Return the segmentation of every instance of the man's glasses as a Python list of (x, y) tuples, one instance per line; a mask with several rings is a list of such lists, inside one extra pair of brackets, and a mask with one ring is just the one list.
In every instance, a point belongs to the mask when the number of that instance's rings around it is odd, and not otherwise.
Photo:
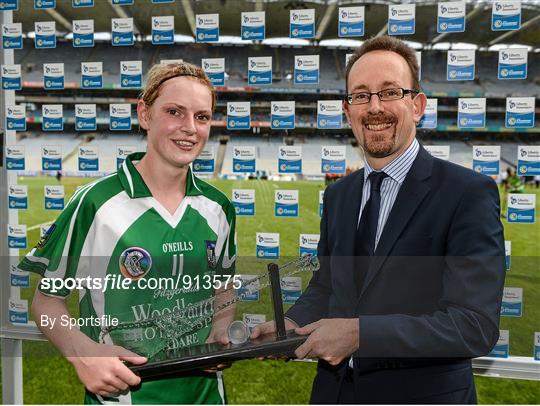
[(353, 93), (346, 95), (345, 100), (348, 104), (352, 105), (356, 105), (365, 104), (369, 103), (373, 95), (377, 95), (380, 101), (390, 101), (402, 99), (405, 95), (410, 94), (414, 97), (420, 92), (419, 90), (399, 88), (392, 88), (390, 89), (386, 89), (376, 92), (363, 92)]

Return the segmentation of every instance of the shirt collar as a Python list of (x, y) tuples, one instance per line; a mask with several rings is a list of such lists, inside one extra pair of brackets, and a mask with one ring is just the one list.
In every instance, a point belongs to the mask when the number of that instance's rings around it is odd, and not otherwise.
[[(402, 184), (414, 161), (419, 151), (420, 144), (415, 137), (413, 141), (405, 151), (405, 152), (400, 155), (380, 170), (383, 171), (392, 179), (400, 184)], [(374, 170), (365, 159), (364, 176), (364, 183), (367, 181), (368, 177)]]
[[(137, 152), (127, 156), (124, 162), (118, 171), (118, 176), (123, 187), (127, 194), (132, 198), (153, 197), (148, 187), (145, 183), (141, 175), (135, 166), (144, 156), (145, 152)], [(193, 175), (191, 168), (188, 168), (188, 171), (186, 179), (186, 196), (197, 196), (203, 194), (197, 183), (198, 182), (197, 178)]]

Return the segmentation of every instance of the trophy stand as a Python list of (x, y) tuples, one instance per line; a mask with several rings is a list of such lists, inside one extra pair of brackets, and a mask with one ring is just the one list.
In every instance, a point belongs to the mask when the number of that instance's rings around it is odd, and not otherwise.
[(255, 339), (249, 339), (241, 344), (234, 344), (230, 343), (226, 345), (215, 343), (202, 344), (169, 351), (163, 351), (150, 358), (146, 364), (129, 366), (132, 371), (146, 381), (185, 375), (192, 375), (221, 364), (225, 364), (246, 359), (264, 357), (282, 357), (293, 358), (295, 350), (306, 340), (308, 336), (299, 336), (293, 330), (287, 331), (285, 327), (285, 322), (280, 281), (279, 266), (273, 262), (267, 266), (270, 285), (272, 304), (276, 329), (275, 333), (263, 335)]

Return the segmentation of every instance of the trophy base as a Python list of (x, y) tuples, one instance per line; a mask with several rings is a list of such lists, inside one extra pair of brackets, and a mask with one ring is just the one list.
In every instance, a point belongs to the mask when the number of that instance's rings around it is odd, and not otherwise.
[(225, 364), (246, 359), (261, 357), (294, 357), (294, 352), (309, 336), (299, 336), (291, 329), (284, 338), (278, 339), (275, 334), (264, 335), (254, 340), (249, 340), (242, 344), (230, 344), (224, 345), (217, 343), (212, 343), (193, 346), (175, 350), (165, 350), (150, 359), (146, 364), (129, 366), (130, 370), (146, 381), (177, 376), (188, 375), (194, 372), (214, 367), (220, 364)]

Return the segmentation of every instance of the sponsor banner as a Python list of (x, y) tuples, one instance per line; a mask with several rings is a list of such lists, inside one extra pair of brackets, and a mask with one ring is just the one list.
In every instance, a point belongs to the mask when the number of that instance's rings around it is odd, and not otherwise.
[(219, 41), (219, 14), (196, 14), (196, 42), (202, 43), (205, 42), (215, 42)]
[(360, 37), (364, 36), (365, 14), (365, 6), (358, 6), (356, 7), (340, 7), (338, 11), (338, 37)]
[(8, 185), (8, 209), (28, 209), (28, 189), (27, 185), (18, 185)]
[(451, 81), (474, 80), (475, 74), (475, 50), (449, 50), (447, 53), (447, 80)]
[(45, 22), (35, 22), (35, 48), (39, 49), (54, 48), (56, 47), (56, 25), (55, 21), (49, 21)]
[(425, 110), (423, 115), (421, 119), (418, 123), (418, 128), (427, 129), (437, 129), (437, 119), (438, 99), (428, 98)]
[(78, 131), (95, 131), (97, 127), (96, 122), (96, 104), (75, 104), (75, 129)]
[(6, 106), (6, 129), (16, 131), (26, 131), (26, 105), (13, 105), (11, 106)]
[(516, 317), (521, 317), (523, 314), (523, 288), (505, 287), (503, 293), (501, 312), (501, 316)]
[(250, 129), (251, 125), (250, 120), (250, 102), (227, 102), (227, 129), (232, 130), (245, 130)]
[(42, 131), (63, 131), (63, 106), (60, 104), (55, 104), (53, 105), (42, 105)]
[(511, 241), (505, 241), (505, 259), (506, 271), (509, 271), (511, 268)]
[(501, 149), (500, 145), (488, 146), (481, 145), (483, 146), (473, 146), (473, 170), (479, 173), (490, 176), (498, 176), (500, 172), (500, 163)]
[(134, 0), (112, 0), (112, 4), (115, 5), (132, 5), (134, 4)]
[(109, 104), (109, 129), (112, 131), (127, 131), (131, 130), (131, 104), (128, 103), (124, 104)]
[(64, 186), (62, 185), (45, 185), (44, 188), (44, 206), (45, 210), (63, 210), (64, 208), (65, 199)]
[(271, 101), (271, 128), (276, 130), (285, 129), (295, 129), (295, 101)]
[(72, 0), (72, 7), (76, 8), (89, 7), (94, 7), (94, 0)]
[(255, 190), (251, 189), (232, 189), (232, 203), (235, 208), (236, 216), (255, 216)]
[(102, 88), (103, 86), (103, 62), (81, 62), (81, 86), (83, 89)]
[(315, 9), (301, 9), (299, 10), (290, 10), (290, 38), (315, 38)]
[(302, 256), (308, 255), (317, 256), (317, 249), (320, 237), (320, 234), (300, 234), (299, 239), (299, 255)]
[(298, 190), (275, 190), (275, 207), (274, 213), (276, 217), (298, 217), (299, 213), (299, 195)]
[(320, 68), (320, 60), (319, 55), (304, 55), (302, 56), (295, 56), (294, 71), (294, 84), (319, 84)]
[(78, 165), (79, 171), (99, 171), (99, 151), (98, 146), (79, 146), (78, 153)]
[(510, 128), (530, 128), (534, 127), (535, 119), (535, 97), (508, 97), (506, 100), (506, 104), (505, 127)]
[(137, 152), (137, 147), (135, 146), (117, 146), (116, 160), (117, 168), (118, 170), (124, 162), (128, 155), (133, 154), (131, 153)]
[(42, 170), (46, 171), (55, 170), (62, 170), (62, 150), (61, 146), (42, 146), (41, 150), (41, 154)]
[(177, 0), (152, 0), (153, 5), (154, 4), (169, 3), (173, 3)]
[(26, 288), (30, 287), (29, 276), (29, 272), (20, 270), (16, 265), (10, 263), (10, 285), (13, 287)]
[(10, 298), (8, 302), (8, 311), (9, 319), (12, 324), (28, 324), (29, 317), (28, 316), (28, 301), (24, 300), (12, 299)]
[(282, 300), (284, 304), (293, 304), (297, 301), (300, 296), (302, 292), (302, 281), (301, 277), (289, 276), (280, 278), (280, 282), (282, 294)]
[(0, 11), (18, 10), (18, 0), (2, 0), (0, 3)]
[(137, 60), (135, 61), (120, 61), (120, 79), (122, 88), (142, 88), (142, 60)]
[(508, 209), (507, 218), (509, 223), (520, 223), (531, 224), (535, 222), (536, 194), (512, 194), (512, 193), (508, 195)]
[(521, 1), (517, 0), (509, 0), (507, 1), (494, 1), (492, 7), (492, 19), (491, 28), (493, 31), (514, 30), (519, 30), (521, 26)]
[(21, 64), (15, 64), (13, 65), (2, 65), (1, 70), (1, 86), (3, 90), (22, 90), (21, 71)]
[(442, 2), (438, 3), (437, 33), (465, 32), (465, 27), (466, 5), (465, 1), (452, 1), (448, 2)]
[(20, 248), (23, 249), (27, 248), (27, 230), (26, 225), (16, 225), (8, 224), (7, 229), (8, 227), (8, 247), (11, 249), (16, 249)]
[(345, 173), (346, 165), (346, 146), (321, 146), (321, 172), (324, 174), (341, 174)]
[(11, 24), (2, 24), (2, 45), (4, 49), (23, 49), (22, 34), (22, 23), (13, 23)]
[(34, 8), (37, 9), (54, 9), (56, 6), (56, 0), (34, 0)]
[(528, 53), (526, 48), (511, 48), (509, 49), (503, 49), (499, 51), (498, 66), (498, 79), (502, 80), (513, 79), (527, 79), (527, 69)]
[(208, 59), (202, 59), (202, 66), (205, 72), (214, 86), (223, 86), (225, 79), (225, 58), (210, 58)]
[(248, 314), (244, 313), (243, 316), (243, 320), (250, 329), (250, 331), (256, 326), (258, 325), (266, 322), (266, 315), (262, 314)]
[(259, 301), (260, 297), (260, 281), (257, 275), (242, 274), (238, 276), (241, 282), (241, 287), (238, 289), (236, 291), (237, 296), (242, 296), (241, 301), (249, 301), (247, 302)]
[(499, 338), (495, 346), (487, 356), (490, 357), (504, 358), (508, 358), (509, 354), (509, 330), (500, 330)]
[(94, 20), (90, 19), (88, 20), (74, 20), (72, 24), (73, 28), (73, 47), (94, 47)]
[(208, 146), (203, 149), (199, 155), (195, 160), (192, 165), (194, 172), (199, 173), (213, 173), (215, 169), (215, 153), (213, 147)]
[(263, 259), (279, 259), (279, 233), (256, 233), (256, 257)]
[(16, 145), (14, 146), (6, 146), (6, 170), (25, 170), (25, 146)]
[(486, 106), (486, 98), (458, 98), (458, 126), (460, 129), (479, 128), (485, 128)]
[(174, 16), (152, 16), (152, 44), (156, 45), (161, 44), (174, 44)]
[(518, 146), (518, 161), (517, 172), (519, 176), (532, 175), (540, 175), (540, 145), (528, 145), (526, 146)]
[(47, 63), (43, 65), (43, 72), (44, 76), (43, 81), (44, 89), (49, 90), (60, 89), (64, 89), (64, 74), (64, 63)]
[(279, 146), (278, 153), (278, 173), (302, 173), (302, 146)]
[(112, 46), (130, 46), (134, 44), (134, 37), (133, 18), (112, 18), (111, 21), (111, 34)]
[(424, 148), (434, 157), (444, 160), (448, 161), (450, 158), (450, 146), (448, 145), (424, 145)]
[(233, 155), (233, 172), (238, 173), (251, 173), (256, 171), (256, 151), (254, 146), (234, 146), (232, 151)]
[(248, 57), (248, 83), (251, 85), (272, 85), (272, 57)]
[(401, 4), (399, 5), (390, 5), (388, 9), (388, 35), (410, 35), (415, 33), (415, 4)]
[(323, 211), (323, 206), (324, 194), (324, 190), (320, 190), (322, 191), (319, 191), (319, 216), (322, 217)]
[(265, 14), (264, 10), (259, 12), (241, 12), (241, 38), (245, 40), (265, 40)]
[(342, 100), (319, 100), (317, 103), (317, 129), (340, 129), (342, 126)]

